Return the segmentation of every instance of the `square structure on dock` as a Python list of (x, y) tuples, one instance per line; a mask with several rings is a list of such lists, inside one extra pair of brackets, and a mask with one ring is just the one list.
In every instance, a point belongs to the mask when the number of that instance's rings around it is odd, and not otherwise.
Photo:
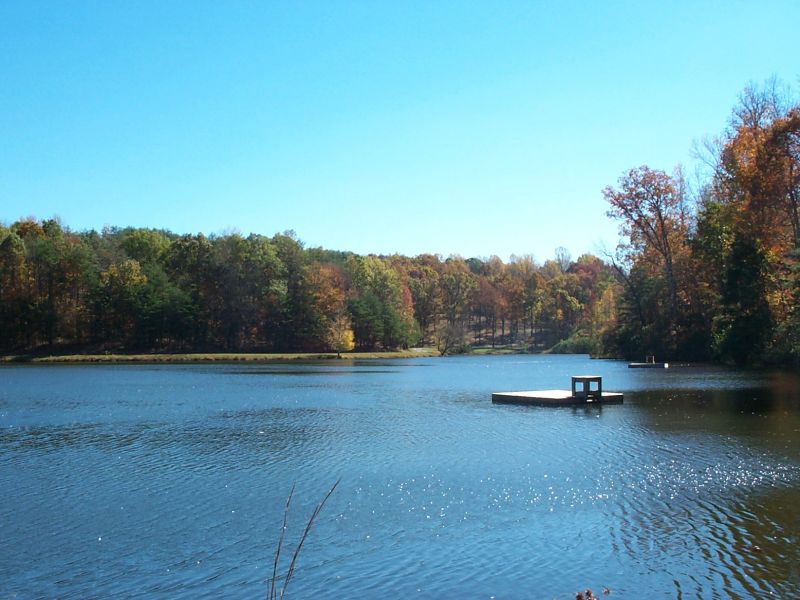
[[(602, 377), (594, 375), (571, 376), (571, 384), (572, 396), (579, 398), (602, 398)], [(595, 384), (594, 389), (592, 384)]]

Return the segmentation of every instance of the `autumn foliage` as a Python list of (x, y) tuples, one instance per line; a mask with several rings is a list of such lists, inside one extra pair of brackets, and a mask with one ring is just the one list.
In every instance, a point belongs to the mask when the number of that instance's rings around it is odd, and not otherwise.
[(708, 143), (701, 154), (710, 171), (691, 194), (680, 170), (671, 175), (645, 167), (632, 170), (603, 192), (610, 205), (609, 215), (619, 220), (622, 240), (612, 261), (625, 285), (618, 311), (618, 325), (605, 340), (606, 350), (631, 356), (657, 353), (666, 358), (712, 359), (747, 364), (768, 362), (787, 363), (800, 361), (800, 113), (800, 106), (788, 102), (789, 92), (780, 93), (778, 83), (771, 81), (761, 88), (750, 86), (743, 93), (724, 134)]

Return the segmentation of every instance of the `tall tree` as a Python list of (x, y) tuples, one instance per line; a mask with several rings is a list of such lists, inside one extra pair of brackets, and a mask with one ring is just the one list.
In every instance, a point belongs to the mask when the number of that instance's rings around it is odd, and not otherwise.
[(673, 315), (677, 312), (678, 300), (678, 287), (675, 262), (681, 246), (686, 244), (689, 226), (688, 219), (689, 215), (685, 197), (678, 192), (675, 180), (664, 172), (644, 166), (631, 170), (619, 179), (618, 188), (606, 187), (602, 193), (611, 207), (607, 214), (621, 221), (620, 230), (626, 239), (620, 246), (627, 261), (643, 260), (651, 262), (663, 270), (669, 296), (669, 310)]
[(421, 340), (424, 345), (429, 333), (436, 333), (437, 317), (441, 311), (441, 298), (439, 268), (441, 270), (441, 264), (438, 257), (430, 255), (417, 257), (417, 258), (409, 269), (408, 278), (408, 287), (412, 297), (414, 315), (420, 328)]
[(357, 343), (363, 347), (372, 347), (378, 342), (385, 348), (407, 347), (416, 342), (417, 330), (413, 317), (413, 309), (411, 293), (396, 270), (392, 269), (389, 264), (374, 256), (348, 259), (348, 268), (351, 274), (355, 296), (351, 303), (351, 313)]
[[(648, 346), (657, 345), (669, 354), (677, 352), (681, 341), (684, 299), (687, 295), (680, 277), (688, 275), (683, 265), (689, 255), (688, 239), (690, 228), (690, 215), (679, 176), (674, 178), (661, 171), (642, 166), (631, 170), (621, 177), (617, 188), (607, 187), (602, 192), (610, 206), (608, 215), (619, 220), (623, 239), (618, 247), (619, 269), (627, 285), (627, 292), (631, 305), (635, 306), (643, 334), (641, 352), (653, 353), (654, 348)], [(662, 305), (662, 297), (666, 297), (666, 303)]]
[(294, 351), (316, 349), (324, 337), (324, 323), (314, 301), (308, 276), (308, 257), (301, 242), (297, 238), (294, 232), (290, 231), (283, 234), (274, 236), (271, 240), (275, 246), (277, 255), (283, 267), (283, 279), (285, 287), (281, 325), (278, 332), (278, 348)]
[(440, 279), (440, 284), (444, 319), (449, 324), (463, 323), (468, 318), (472, 292), (477, 287), (476, 278), (471, 272), (465, 261), (460, 256), (451, 256), (445, 261)]

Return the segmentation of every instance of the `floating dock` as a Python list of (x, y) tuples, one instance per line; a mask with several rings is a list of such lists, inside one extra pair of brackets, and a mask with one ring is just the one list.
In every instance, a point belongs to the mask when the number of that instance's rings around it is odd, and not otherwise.
[(492, 403), (503, 403), (545, 406), (559, 406), (593, 404), (618, 404), (623, 403), (623, 394), (616, 392), (603, 392), (601, 376), (572, 376), (572, 391), (562, 390), (546, 390), (492, 393)]
[(645, 362), (635, 362), (629, 363), (628, 368), (669, 368), (669, 363), (665, 362), (655, 362), (655, 355), (647, 355)]

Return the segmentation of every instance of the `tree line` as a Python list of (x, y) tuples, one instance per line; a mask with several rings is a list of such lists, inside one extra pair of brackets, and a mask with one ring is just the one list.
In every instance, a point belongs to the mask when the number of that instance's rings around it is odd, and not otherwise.
[(691, 185), (680, 167), (671, 174), (645, 166), (632, 169), (602, 192), (609, 206), (608, 215), (620, 222), (621, 243), (601, 258), (587, 254), (573, 260), (563, 248), (541, 265), (530, 256), (470, 258), (424, 254), (415, 257), (362, 255), (307, 247), (291, 232), (274, 235), (180, 235), (163, 230), (130, 227), (74, 232), (56, 220), (22, 219), (0, 229), (0, 352), (7, 354), (40, 351), (335, 351), (407, 348), (416, 345), (435, 345), (442, 353), (464, 351), (473, 346), (513, 345), (528, 350), (571, 351), (632, 358), (654, 353), (664, 359), (715, 360), (745, 364), (768, 362), (788, 364), (800, 362), (800, 106), (775, 81), (745, 89), (725, 131), (698, 151), (708, 171)]
[(619, 285), (612, 267), (592, 255), (572, 261), (562, 249), (558, 258), (538, 265), (531, 256), (513, 257), (507, 264), (496, 257), (485, 259), (436, 256), (365, 256), (305, 246), (291, 232), (273, 236), (229, 234), (220, 236), (178, 235), (164, 230), (129, 228), (73, 232), (56, 220), (23, 219), (0, 229), (0, 350), (4, 353), (71, 348), (150, 351), (332, 351), (406, 348), (418, 344), (435, 344), (444, 352), (461, 350), (471, 344), (497, 345), (513, 343), (544, 349), (577, 333), (592, 341), (613, 316)]

